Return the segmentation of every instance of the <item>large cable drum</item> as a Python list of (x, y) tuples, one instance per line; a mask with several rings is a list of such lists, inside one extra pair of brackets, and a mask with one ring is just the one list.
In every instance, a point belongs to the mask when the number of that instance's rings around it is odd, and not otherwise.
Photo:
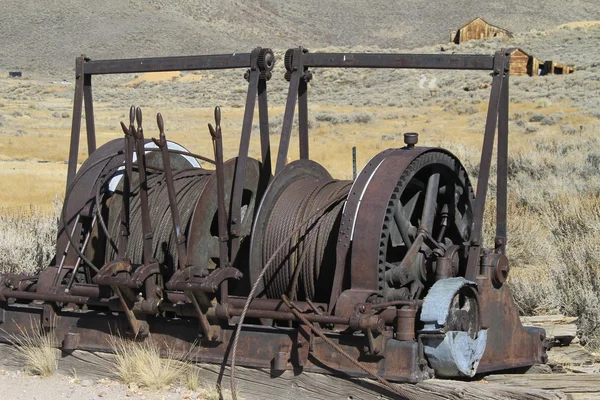
[[(84, 250), (86, 257), (98, 268), (113, 257), (119, 232), (115, 227), (118, 223), (122, 201), (122, 191), (125, 156), (122, 150), (124, 139), (114, 139), (101, 146), (84, 162), (67, 191), (61, 215), (58, 250), (57, 254), (66, 254), (65, 265), (72, 265), (79, 246), (73, 245), (80, 243), (82, 235), (89, 230), (93, 231), (90, 240), (94, 245)], [(151, 141), (145, 140), (145, 146), (148, 150), (145, 155), (149, 178), (155, 181), (163, 169), (162, 158)], [(196, 160), (188, 156), (176, 153), (169, 153), (171, 167), (176, 171), (187, 169), (199, 170), (200, 165)], [(168, 148), (182, 152), (186, 152), (185, 148), (174, 142), (168, 141)], [(135, 164), (132, 188), (139, 187), (137, 169)], [(73, 227), (76, 215), (80, 215), (77, 227)], [(94, 214), (96, 218), (97, 224), (92, 224)], [(67, 229), (63, 227), (66, 221)]]
[(277, 175), (267, 191), (262, 202), (254, 225), (250, 258), (250, 280), (255, 283), (264, 265), (270, 264), (263, 280), (258, 283), (261, 294), (269, 298), (280, 298), (283, 293), (294, 299), (324, 301), (328, 299), (331, 289), (335, 264), (335, 249), (342, 207), (351, 185), (352, 181), (336, 180), (321, 166), (314, 161), (298, 160), (289, 164)]

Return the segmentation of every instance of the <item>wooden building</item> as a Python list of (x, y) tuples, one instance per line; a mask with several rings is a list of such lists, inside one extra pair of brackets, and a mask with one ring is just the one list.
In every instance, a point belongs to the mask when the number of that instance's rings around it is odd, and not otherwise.
[[(527, 74), (532, 75), (532, 70), (527, 69), (530, 61), (533, 57), (521, 49), (515, 48), (510, 50), (511, 57), (510, 62), (510, 76), (518, 76)], [(537, 75), (537, 69), (536, 72)]]
[(480, 17), (477, 17), (460, 28), (456, 31), (452, 31), (450, 40), (455, 43), (458, 44), (465, 42), (469, 40), (497, 37), (512, 37), (512, 33), (506, 30), (488, 23)]
[(508, 49), (511, 55), (511, 59), (510, 72), (511, 76), (520, 76), (526, 74), (530, 76), (536, 76), (540, 75), (543, 69), (544, 63), (535, 57), (529, 54), (522, 49), (518, 48)]
[(575, 71), (575, 67), (553, 61), (545, 61), (542, 68), (541, 75), (556, 74), (570, 74)]

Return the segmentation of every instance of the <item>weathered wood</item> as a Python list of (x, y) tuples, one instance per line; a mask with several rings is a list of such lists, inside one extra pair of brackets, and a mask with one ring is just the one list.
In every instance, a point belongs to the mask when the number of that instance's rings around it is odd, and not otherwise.
[(550, 314), (552, 315), (528, 316), (524, 316), (520, 317), (521, 322), (525, 325), (553, 324), (571, 324), (577, 321), (579, 319), (576, 317), (568, 317), (561, 314)]
[[(372, 399), (399, 398), (374, 381), (366, 379), (346, 379), (335, 376), (287, 371), (275, 377), (267, 370), (238, 367), (236, 371), (239, 390), (243, 398), (249, 400), (258, 399), (271, 400), (292, 398), (296, 400), (307, 399)], [(486, 400), (515, 399), (546, 400), (558, 400), (567, 399), (566, 395), (558, 391), (549, 391), (526, 387), (517, 388), (499, 384), (489, 384), (484, 381), (468, 382), (441, 380), (434, 379), (416, 384), (403, 384), (398, 386), (408, 394), (419, 398), (435, 400), (460, 399)], [(113, 354), (76, 351), (68, 355), (61, 355), (59, 362), (59, 374), (72, 375), (75, 370), (78, 377), (91, 379), (108, 378), (116, 379), (112, 366)], [(200, 379), (209, 384), (221, 383), (222, 387), (229, 387), (229, 368), (222, 370), (219, 365), (200, 364)], [(22, 369), (23, 365), (18, 353), (12, 345), (0, 344), (0, 367), (7, 369)]]
[(520, 49), (515, 49), (511, 52), (510, 71), (511, 76), (518, 76), (527, 74), (528, 72), (527, 68), (530, 57), (526, 52)]
[(566, 324), (562, 325), (550, 324), (540, 324), (539, 327), (545, 329), (547, 339), (551, 341), (555, 341), (560, 343), (563, 345), (569, 345), (577, 336), (577, 326), (574, 324)]
[(458, 44), (465, 42), (469, 40), (497, 37), (510, 37), (513, 35), (508, 30), (492, 25), (488, 23), (480, 17), (477, 17), (460, 28), (452, 38), (452, 41)]
[(520, 375), (491, 375), (486, 377), (486, 380), (491, 383), (501, 384), (516, 387), (521, 387), (534, 388), (546, 390), (557, 390), (569, 394), (573, 393), (594, 394), (596, 398), (600, 398), (600, 374), (580, 374), (569, 373), (565, 374), (542, 374), (538, 375), (534, 374)]
[(556, 315), (534, 316), (530, 317), (521, 317), (521, 322), (525, 325), (530, 325), (543, 328), (546, 332), (546, 336), (547, 340), (557, 342), (563, 345), (569, 345), (577, 336), (577, 325), (573, 323), (579, 318), (573, 317), (567, 317), (558, 314)]
[(600, 357), (597, 356), (589, 352), (583, 347), (577, 344), (571, 344), (570, 346), (560, 347), (553, 347), (548, 351), (549, 361), (551, 364), (566, 365), (577, 365), (592, 364), (600, 362)]

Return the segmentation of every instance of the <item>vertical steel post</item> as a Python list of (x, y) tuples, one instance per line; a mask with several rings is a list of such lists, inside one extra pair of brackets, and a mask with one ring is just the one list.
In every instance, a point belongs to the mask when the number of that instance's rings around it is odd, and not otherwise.
[(83, 93), (85, 109), (86, 128), (87, 138), (88, 151), (88, 155), (91, 155), (96, 149), (96, 145), (95, 124), (93, 107), (92, 84), (92, 74), (84, 74), (83, 81)]
[(287, 72), (290, 74), (290, 81), (283, 121), (275, 173), (276, 174), (281, 171), (286, 164), (292, 127), (299, 90), (299, 85), (303, 75), (302, 56), (303, 53), (301, 48), (289, 50), (291, 59), (290, 65), (286, 65)]
[(258, 88), (259, 125), (260, 130), (261, 154), (263, 172), (262, 176), (270, 176), (272, 167), (271, 164), (271, 154), (270, 139), (268, 115), (267, 83), (266, 79), (259, 79)]
[(299, 83), (298, 94), (298, 110), (299, 132), (299, 159), (309, 159), (309, 151), (308, 128), (308, 113), (307, 90), (308, 83), (305, 75), (303, 76)]
[(68, 166), (66, 187), (67, 191), (75, 177), (77, 171), (77, 167), (79, 146), (81, 125), (84, 78), (84, 70), (85, 56), (83, 55), (76, 58), (76, 75), (72, 122)]
[(356, 146), (353, 146), (352, 149), (352, 160), (353, 176), (353, 180), (355, 180), (357, 175), (357, 170), (356, 151)]
[(503, 51), (498, 51), (494, 57), (494, 64), (492, 88), (489, 103), (484, 136), (477, 186), (477, 190), (474, 208), (472, 225), (471, 230), (471, 240), (465, 276), (467, 280), (475, 281), (479, 272), (480, 252), (482, 243), (482, 228), (485, 206), (495, 135), (498, 124), (498, 120), (500, 108), (500, 101), (503, 88), (508, 71), (506, 71), (507, 59)]
[[(497, 151), (497, 193), (496, 216), (496, 235), (494, 245), (498, 253), (505, 254), (505, 250), (507, 234), (507, 184), (508, 144), (508, 138), (509, 92), (509, 80), (510, 72), (506, 72), (505, 75), (501, 93), (499, 111)], [(506, 53), (508, 58), (507, 63), (510, 63), (510, 53)], [(508, 64), (508, 70), (510, 70), (510, 64)]]
[(257, 100), (258, 88), (260, 73), (257, 65), (257, 61), (260, 49), (255, 49), (252, 53), (251, 66), (247, 74), (249, 82), (239, 148), (234, 177), (230, 205), (230, 212), (229, 231), (231, 234), (231, 240), (230, 261), (235, 262), (236, 256), (240, 246), (241, 212), (241, 206), (247, 161), (254, 113)]

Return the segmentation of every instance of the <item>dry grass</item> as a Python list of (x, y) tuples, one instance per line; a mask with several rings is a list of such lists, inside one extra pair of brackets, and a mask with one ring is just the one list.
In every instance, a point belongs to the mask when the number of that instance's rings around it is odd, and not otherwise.
[(188, 361), (184, 361), (187, 355), (181, 358), (176, 357), (173, 353), (168, 351), (165, 353), (159, 344), (149, 338), (142, 342), (132, 341), (116, 336), (111, 339), (110, 345), (113, 349), (115, 356), (113, 361), (115, 373), (124, 384), (132, 384), (138, 387), (156, 391), (170, 386), (174, 384), (183, 384), (191, 391), (199, 394), (199, 398), (207, 400), (227, 400), (232, 398), (230, 391), (202, 382), (199, 367)]
[[(231, 391), (228, 389), (224, 389), (219, 387), (207, 385), (203, 385), (199, 390), (199, 398), (205, 400), (231, 400), (233, 397)], [(244, 398), (240, 396), (238, 392), (236, 392), (236, 398), (242, 400)]]
[(110, 342), (115, 354), (114, 363), (115, 371), (120, 380), (127, 384), (133, 383), (140, 387), (144, 387), (154, 391), (168, 386), (176, 382), (185, 376), (190, 365), (175, 358), (173, 354), (168, 353), (162, 358), (160, 345), (150, 339), (140, 342), (133, 342), (115, 336)]
[(23, 361), (25, 368), (29, 373), (45, 377), (53, 375), (58, 367), (58, 362), (59, 352), (56, 348), (56, 338), (52, 333), (44, 332), (38, 328), (35, 329), (32, 322), (30, 330), (26, 330), (19, 327), (19, 332), (8, 334), (9, 339), (15, 346)]

